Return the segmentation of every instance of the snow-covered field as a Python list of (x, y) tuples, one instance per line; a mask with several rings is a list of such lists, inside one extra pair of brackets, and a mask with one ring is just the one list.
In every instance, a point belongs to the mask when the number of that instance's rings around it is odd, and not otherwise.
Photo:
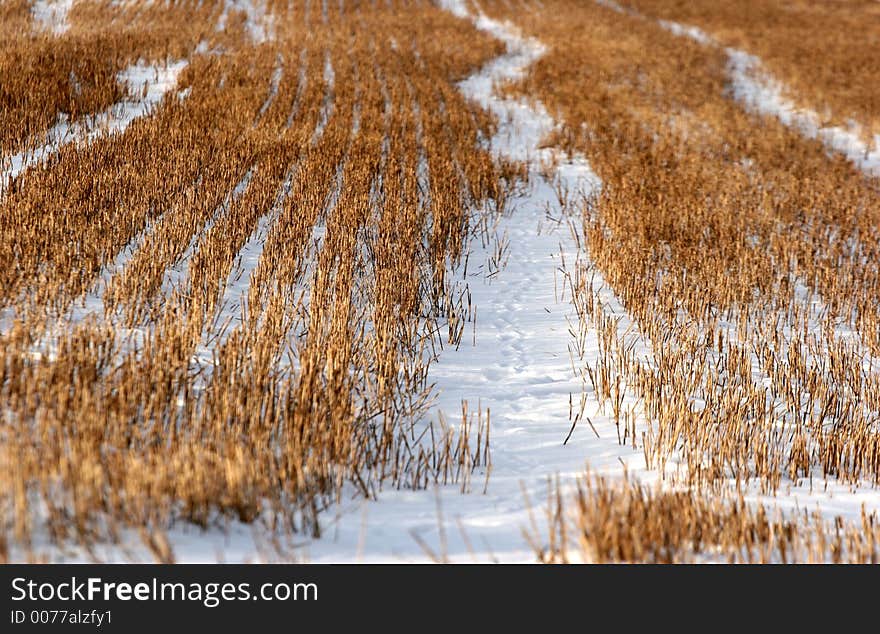
[[(459, 85), (463, 93), (497, 116), (501, 124), (490, 145), (497, 156), (528, 162), (531, 185), (511, 202), (510, 211), (498, 218), (495, 244), (473, 244), (466, 282), (479, 312), (473, 342), (467, 337), (459, 349), (446, 349), (430, 372), (439, 396), (436, 412), (453, 421), (460, 414), (462, 401), (492, 409), (492, 467), (488, 474), (481, 470), (469, 493), (461, 493), (458, 486), (440, 487), (433, 491), (382, 491), (375, 500), (354, 499), (340, 502), (322, 538), (308, 542), (296, 551), (308, 562), (465, 561), (534, 562), (530, 540), (543, 538), (545, 502), (550, 491), (583, 475), (585, 467), (597, 475), (621, 478), (626, 474), (647, 485), (659, 482), (660, 474), (646, 469), (642, 451), (619, 444), (615, 426), (593, 397), (580, 402), (585, 387), (573, 368), (572, 343), (579, 329), (577, 315), (566, 292), (565, 274), (573, 272), (575, 260), (589, 260), (578, 234), (581, 228), (569, 211), (582, 199), (592, 198), (602, 185), (583, 156), (566, 157), (540, 143), (556, 124), (538, 101), (498, 97), (496, 87), (518, 79), (545, 50), (539, 41), (523, 36), (516, 27), (470, 11), (462, 1), (445, 0), (445, 8), (504, 42), (508, 51)], [(747, 107), (775, 117), (811, 138), (818, 138), (869, 173), (877, 171), (877, 151), (866, 147), (858, 131), (822, 127), (816, 114), (794, 106), (783, 97), (783, 88), (762, 70), (760, 60), (740, 50), (729, 49), (732, 94)], [(858, 521), (863, 511), (880, 508), (880, 496), (873, 487), (823, 483), (820, 488), (806, 481), (788, 485), (775, 495), (761, 494), (759, 483), (746, 490), (746, 499), (788, 515), (809, 511)], [(619, 333), (638, 331), (599, 274), (593, 284), (609, 315), (619, 320)], [(712, 37), (695, 27), (660, 20), (661, 27), (710, 47), (718, 45)], [(570, 402), (590, 414), (593, 430), (582, 419), (564, 444), (571, 425)], [(593, 363), (599, 350), (595, 332), (590, 332), (580, 362)], [(810, 309), (817, 333), (823, 308), (819, 299)], [(491, 261), (503, 251), (503, 265), (495, 272)], [(650, 344), (640, 339), (639, 347), (650, 351)], [(562, 202), (557, 194), (559, 190), (569, 193)], [(241, 546), (229, 545), (238, 558)], [(637, 404), (630, 394), (625, 404)]]
[[(618, 445), (616, 434), (604, 416), (594, 420), (599, 438), (583, 420), (566, 444), (562, 444), (571, 426), (570, 401), (580, 401), (583, 383), (572, 367), (571, 349), (578, 319), (566, 288), (564, 263), (572, 269), (579, 250), (576, 233), (580, 231), (567, 203), (561, 208), (556, 192), (559, 187), (573, 202), (593, 196), (601, 184), (583, 157), (567, 158), (539, 145), (556, 124), (540, 104), (497, 96), (494, 86), (519, 78), (543, 52), (541, 43), (523, 37), (513, 26), (468, 13), (463, 2), (449, 2), (446, 7), (457, 15), (474, 19), (478, 27), (503, 41), (508, 51), (459, 85), (464, 94), (492, 112), (502, 122), (490, 144), (495, 155), (529, 164), (530, 186), (510, 202), (510, 210), (498, 217), (494, 240), (471, 246), (466, 283), (478, 313), (473, 335), (467, 333), (459, 348), (446, 347), (428, 373), (440, 397), (435, 411), (450, 421), (460, 417), (462, 400), (472, 411), (477, 407), (491, 409), (491, 471), (474, 474), (470, 492), (462, 494), (455, 485), (431, 491), (382, 491), (376, 501), (343, 502), (324, 538), (309, 544), (303, 551), (310, 561), (421, 561), (439, 559), (454, 561), (530, 561), (535, 558), (522, 532), (530, 527), (530, 513), (537, 517), (549, 491), (548, 484), (558, 478), (565, 482), (582, 473), (587, 462), (599, 471), (619, 471), (622, 461), (634, 472), (645, 466), (639, 453)], [(596, 340), (588, 342), (587, 355), (596, 352)], [(585, 406), (592, 415), (597, 406), (594, 400)], [(493, 267), (492, 260), (502, 260), (499, 270)]]
[[(448, 276), (477, 309), (458, 346), (446, 345), (427, 373), (436, 399), (428, 415), (434, 420), (461, 421), (462, 410), (487, 415), (491, 422), (491, 464), (478, 466), (465, 486), (460, 483), (419, 490), (383, 488), (370, 500), (347, 484), (339, 501), (323, 511), (321, 537), (280, 537), (260, 521), (250, 525), (233, 521), (205, 530), (177, 523), (166, 535), (178, 562), (293, 560), (316, 562), (533, 562), (545, 539), (547, 498), (557, 490), (568, 492), (585, 471), (617, 481), (627, 477), (650, 486), (677, 487), (675, 453), (664, 474), (648, 468), (641, 441), (621, 443), (618, 427), (583, 374), (603, 356), (599, 333), (575, 307), (573, 276), (589, 274), (589, 289), (639, 363), (651, 366), (652, 344), (592, 263), (583, 234), (582, 207), (594, 204), (604, 186), (585, 156), (544, 146), (547, 139), (562, 126), (539, 99), (513, 96), (504, 89), (526, 76), (548, 47), (510, 22), (488, 16), (475, 1), (439, 0), (441, 8), (502, 43), (505, 51), (456, 85), (462, 96), (494, 115), (498, 126), (487, 144), (495, 159), (525, 163), (529, 184), (518, 189), (502, 212), (490, 212), (490, 230), (470, 237), (466, 262), (449, 269)], [(794, 103), (782, 83), (770, 76), (759, 58), (743, 50), (724, 47), (714, 36), (694, 26), (658, 19), (659, 28), (727, 54), (730, 95), (746, 110), (766, 115), (848, 159), (869, 178), (880, 175), (880, 135), (871, 146), (858, 127), (825, 126), (817, 113)], [(5, 186), (69, 144), (89, 144), (106, 135), (123, 134), (129, 125), (150, 113), (178, 88), (178, 80), (188, 60), (154, 64), (139, 62), (118, 73), (117, 81), (127, 89), (126, 97), (103, 112), (72, 122), (61, 116), (39, 144), (0, 160), (0, 200)], [(276, 192), (274, 205), (259, 215), (225, 280), (217, 312), (203, 328), (192, 361), (193, 370), (209, 380), (215, 351), (243, 320), (249, 287), (298, 167), (293, 166)], [(784, 484), (776, 494), (766, 494), (757, 480), (739, 487), (747, 500), (790, 516), (809, 510), (857, 521), (864, 511), (880, 511), (880, 495), (874, 487), (824, 480), (816, 469), (815, 477)], [(799, 279), (793, 281), (795, 301), (808, 317), (785, 325), (785, 337), (805, 326), (826, 350), (848, 341), (861, 350), (867, 346), (851, 323), (825, 329), (826, 302)], [(39, 533), (29, 548), (56, 560), (149, 560), (152, 556), (136, 535), (124, 531), (120, 544), (95, 544), (89, 554), (77, 546), (62, 552)], [(230, 190), (211, 218), (191, 238), (185, 253), (164, 272), (162, 293), (185, 289), (189, 264), (203, 236), (245, 193), (259, 173), (252, 167)], [(239, 16), (254, 47), (273, 42), (278, 25), (264, 2), (225, 0), (215, 30), (224, 32), (233, 16)], [(149, 225), (99, 273), (99, 279), (68, 312), (64, 324), (107, 312), (102, 296), (111, 276), (121, 269), (152, 229)], [(326, 91), (307, 145), (314, 149), (334, 115), (337, 73), (328, 51), (319, 61)], [(300, 81), (288, 127), (300, 104), (306, 71), (304, 61), (299, 76), (279, 57), (256, 121), (265, 115), (287, 82)], [(63, 38), (73, 1), (35, 1), (31, 15), (45, 31)], [(635, 390), (623, 383), (623, 406), (649, 428)], [(771, 384), (754, 350), (750, 360), (754, 385)], [(638, 19), (653, 20), (608, 0), (597, 3)], [(337, 205), (342, 175), (339, 166), (327, 209)], [(321, 252), (324, 226), (315, 226), (310, 249)], [(722, 325), (729, 341), (737, 341), (737, 323)], [(868, 374), (876, 371), (874, 358), (867, 353), (862, 359)], [(327, 23), (328, 8), (307, 7)], [(361, 125), (358, 106), (352, 114), (356, 135)], [(38, 340), (34, 351), (44, 353), (46, 346)], [(24, 555), (13, 546), (13, 558)]]

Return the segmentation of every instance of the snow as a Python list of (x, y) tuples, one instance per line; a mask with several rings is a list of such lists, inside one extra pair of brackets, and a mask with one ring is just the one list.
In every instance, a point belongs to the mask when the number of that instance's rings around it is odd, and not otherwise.
[(35, 0), (31, 7), (31, 13), (34, 20), (41, 29), (51, 32), (54, 36), (60, 36), (67, 32), (70, 27), (68, 15), (73, 6), (74, 0)]
[(311, 144), (315, 145), (322, 135), (333, 113), (335, 106), (335, 71), (332, 64), (332, 60), (329, 51), (326, 51), (324, 60), (323, 77), (326, 87), (324, 98), (319, 115), (319, 119), (311, 139)]
[(677, 36), (683, 37), (687, 37), (703, 45), (711, 45), (715, 43), (713, 38), (697, 27), (682, 24), (670, 21), (660, 20), (658, 23), (665, 29)]
[(300, 59), (300, 65), (297, 80), (297, 88), (294, 99), (293, 105), (286, 121), (285, 128), (290, 128), (293, 122), (299, 113), (300, 108), (307, 81), (307, 49), (304, 47), (301, 52)]
[(149, 114), (176, 85), (178, 77), (187, 64), (184, 60), (179, 60), (155, 65), (140, 61), (117, 74), (117, 81), (126, 88), (127, 97), (100, 113), (83, 117), (71, 123), (65, 114), (60, 114), (57, 123), (48, 131), (44, 140), (36, 147), (0, 160), (0, 193), (14, 179), (25, 170), (42, 162), (69, 143), (90, 143), (107, 134), (121, 134), (137, 119)]

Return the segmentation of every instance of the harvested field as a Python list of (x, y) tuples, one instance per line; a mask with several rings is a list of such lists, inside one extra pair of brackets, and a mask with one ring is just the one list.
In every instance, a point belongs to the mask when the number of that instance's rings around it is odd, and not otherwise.
[(9, 0), (0, 7), (0, 252), (0, 495), (0, 560), (315, 561), (876, 561), (880, 473), (880, 120), (874, 56), (880, 25), (876, 3), (608, 1), (546, 0), (391, 0), (384, 2)]

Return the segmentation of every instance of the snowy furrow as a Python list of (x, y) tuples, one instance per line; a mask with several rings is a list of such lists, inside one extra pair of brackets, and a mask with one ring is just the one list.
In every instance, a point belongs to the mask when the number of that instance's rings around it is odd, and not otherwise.
[[(828, 149), (843, 155), (860, 170), (870, 176), (880, 176), (880, 135), (875, 135), (873, 144), (866, 143), (858, 125), (853, 122), (846, 128), (839, 126), (824, 126), (819, 114), (807, 108), (797, 105), (786, 97), (786, 88), (766, 70), (758, 57), (736, 48), (724, 47), (728, 60), (728, 72), (732, 96), (748, 110), (756, 113), (776, 117), (783, 125), (797, 130), (805, 137), (821, 141)], [(689, 38), (705, 46), (720, 46), (717, 40), (697, 27), (660, 19), (659, 25), (674, 35)]]
[(308, 49), (304, 47), (301, 52), (300, 57), (300, 65), (298, 73), (298, 81), (297, 90), (294, 97), (293, 105), (286, 121), (285, 127), (289, 129), (298, 115), (301, 107), (302, 99), (308, 80), (307, 74), (308, 54)]
[(311, 140), (313, 147), (321, 137), (326, 126), (333, 114), (335, 106), (335, 71), (333, 67), (330, 52), (325, 52), (323, 78), (326, 85), (326, 90), (323, 103), (320, 111), (318, 123), (313, 133)]
[(257, 121), (261, 119), (272, 104), (277, 96), (284, 70), (284, 61), (283, 56), (279, 53), (276, 60), (276, 66), (270, 79), (269, 92), (266, 99), (258, 112)]
[(149, 114), (176, 85), (178, 77), (187, 64), (183, 59), (159, 64), (150, 64), (140, 61), (117, 74), (117, 81), (125, 87), (127, 96), (101, 113), (83, 117), (71, 123), (64, 115), (60, 115), (58, 123), (50, 129), (42, 143), (33, 149), (0, 160), (0, 193), (14, 179), (26, 169), (40, 163), (69, 143), (90, 143), (107, 134), (121, 134), (136, 120)]
[[(775, 117), (786, 126), (797, 130), (806, 137), (819, 140), (830, 150), (842, 154), (860, 170), (870, 176), (880, 176), (880, 134), (874, 136), (874, 143), (866, 143), (859, 125), (851, 121), (848, 127), (823, 125), (821, 116), (814, 111), (796, 104), (786, 97), (786, 87), (766, 70), (758, 57), (736, 48), (723, 47), (728, 59), (728, 74), (732, 96), (748, 110), (756, 113)], [(659, 26), (676, 36), (689, 38), (705, 46), (722, 47), (715, 38), (698, 27), (661, 19), (656, 21)], [(653, 19), (631, 8), (622, 6), (613, 0), (595, 0), (596, 4), (622, 14), (645, 20)]]
[(163, 293), (166, 297), (170, 295), (174, 289), (182, 289), (189, 279), (189, 265), (200, 244), (203, 237), (209, 234), (218, 219), (227, 214), (235, 201), (241, 197), (250, 185), (254, 172), (254, 168), (250, 168), (226, 196), (223, 201), (213, 212), (201, 229), (193, 235), (183, 255), (165, 271), (161, 287)]
[(774, 116), (787, 126), (796, 129), (806, 137), (819, 140), (828, 148), (843, 155), (860, 170), (870, 176), (880, 176), (880, 134), (874, 136), (873, 144), (866, 143), (858, 125), (852, 122), (849, 127), (835, 126), (824, 126), (818, 113), (798, 106), (784, 96), (784, 87), (764, 70), (759, 58), (737, 49), (727, 48), (731, 86), (734, 97), (748, 109), (761, 114)]
[[(257, 226), (240, 250), (234, 266), (225, 283), (215, 317), (204, 326), (200, 342), (191, 362), (198, 371), (203, 383), (208, 379), (215, 363), (214, 352), (220, 350), (235, 328), (241, 325), (248, 310), (247, 304), (252, 278), (259, 265), (266, 239), (290, 193), (293, 180), (300, 166), (296, 165), (289, 170), (272, 206), (258, 221)], [(324, 76), (326, 90), (318, 121), (310, 141), (312, 148), (319, 142), (334, 111), (335, 76), (329, 53), (325, 55)], [(314, 225), (305, 255), (307, 271), (312, 268), (323, 243), (325, 227), (321, 220)], [(301, 106), (301, 100), (307, 79), (306, 70), (306, 56), (304, 50), (300, 60), (299, 82), (287, 125), (291, 125)], [(339, 165), (326, 208), (328, 213), (335, 207), (342, 184), (342, 165)], [(356, 135), (360, 124), (360, 102), (356, 101), (353, 115), (352, 134)], [(279, 65), (277, 82), (274, 76), (270, 86), (270, 97), (278, 93), (281, 67)], [(298, 332), (290, 332), (287, 349), (294, 350)], [(308, 301), (308, 288), (301, 289), (304, 306)], [(282, 370), (289, 370), (289, 358), (282, 363)], [(303, 276), (308, 280), (309, 272)]]
[[(48, 133), (45, 143), (33, 150), (0, 160), (0, 197), (7, 185), (27, 168), (38, 164), (67, 144), (92, 142), (104, 134), (120, 134), (138, 118), (145, 116), (176, 86), (177, 78), (188, 62), (183, 60), (156, 65), (150, 65), (140, 62), (119, 73), (118, 81), (127, 87), (128, 96), (125, 100), (118, 102), (102, 113), (72, 123), (61, 122)], [(121, 250), (113, 263), (104, 267), (90, 290), (72, 304), (63, 316), (58, 316), (47, 329), (46, 333), (33, 347), (33, 355), (53, 354), (57, 336), (72, 323), (78, 323), (92, 314), (103, 315), (105, 310), (103, 296), (112, 274), (123, 268), (150, 230), (150, 223)], [(7, 330), (15, 317), (16, 308), (10, 307), (0, 311), (0, 332)], [(186, 92), (181, 92), (178, 97), (185, 98)]]
[(292, 180), (296, 173), (296, 168), (291, 168), (288, 172), (272, 207), (260, 217), (254, 230), (240, 249), (234, 265), (225, 282), (214, 318), (205, 324), (200, 341), (192, 360), (193, 365), (201, 370), (202, 382), (207, 381), (214, 363), (214, 352), (222, 349), (232, 332), (242, 324), (248, 312), (247, 303), (252, 278), (258, 266), (267, 236), (290, 193)]

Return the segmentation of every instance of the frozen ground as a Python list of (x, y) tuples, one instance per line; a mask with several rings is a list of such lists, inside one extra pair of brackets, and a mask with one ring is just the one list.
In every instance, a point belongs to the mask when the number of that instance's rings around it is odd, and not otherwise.
[[(504, 42), (508, 51), (459, 86), (466, 95), (497, 114), (501, 124), (490, 145), (496, 155), (528, 162), (531, 186), (516, 196), (493, 230), (496, 238), (472, 245), (467, 270), (456, 271), (478, 308), (476, 328), (466, 333), (458, 350), (448, 345), (432, 368), (429, 381), (436, 383), (438, 399), (434, 415), (454, 422), (461, 419), (462, 401), (467, 401), (470, 411), (491, 410), (491, 471), (473, 473), (469, 493), (462, 494), (459, 484), (426, 491), (381, 491), (376, 500), (347, 499), (324, 514), (324, 537), (287, 547), (288, 556), (315, 562), (354, 561), (428, 561), (442, 558), (457, 561), (534, 561), (534, 554), (522, 531), (544, 528), (542, 510), (552, 478), (570, 483), (588, 465), (597, 473), (620, 474), (625, 466), (634, 475), (644, 471), (644, 455), (619, 443), (616, 428), (591, 395), (582, 403), (583, 378), (574, 370), (571, 351), (580, 328), (562, 270), (574, 271), (580, 226), (569, 217), (569, 207), (595, 193), (601, 184), (583, 157), (563, 157), (538, 145), (556, 124), (540, 103), (500, 98), (494, 92), (498, 83), (519, 78), (545, 51), (539, 42), (521, 37), (515, 28), (480, 15), (469, 15), (462, 2), (451, 0), (446, 7)], [(232, 523), (226, 529), (203, 532), (193, 527), (172, 530), (168, 536), (180, 561), (254, 561), (272, 557), (264, 532)], [(107, 545), (95, 550), (100, 559), (151, 559), (142, 546), (129, 550)], [(598, 341), (593, 333), (581, 335), (579, 364), (598, 354)], [(598, 277), (595, 284), (609, 312), (622, 311), (618, 302)], [(620, 312), (620, 328), (634, 331), (627, 317)], [(583, 416), (572, 430), (572, 417), (579, 411)]]

